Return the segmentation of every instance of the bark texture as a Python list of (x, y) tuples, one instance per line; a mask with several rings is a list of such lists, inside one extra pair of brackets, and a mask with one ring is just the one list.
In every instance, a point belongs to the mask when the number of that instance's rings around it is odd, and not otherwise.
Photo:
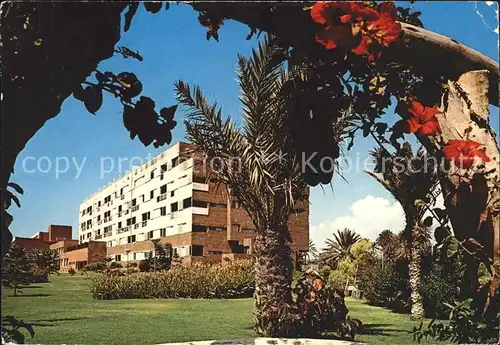
[(485, 70), (468, 72), (462, 75), (457, 82), (448, 81), (448, 91), (443, 98), (444, 115), (437, 115), (442, 131), (442, 136), (445, 142), (454, 139), (462, 140), (469, 139), (484, 144), (485, 150), (491, 161), (486, 163), (483, 171), (465, 178), (456, 173), (441, 176), (441, 182), (445, 196), (445, 202), (455, 234), (459, 240), (473, 238), (483, 246), (486, 254), (498, 261), (500, 257), (500, 224), (499, 213), (500, 209), (499, 176), (499, 168), (500, 155), (496, 136), (490, 126), (489, 112), (488, 108), (489, 72)]
[(421, 278), (421, 246), (419, 240), (418, 234), (423, 231), (418, 224), (412, 224), (411, 235), (411, 245), (409, 265), (409, 277), (411, 296), (411, 317), (416, 320), (421, 320), (424, 316), (424, 310), (423, 299), (420, 292)]
[(290, 308), (292, 301), (291, 289), (292, 273), (292, 261), (290, 245), (288, 237), (288, 230), (286, 224), (260, 230), (255, 238), (256, 284), (254, 295), (254, 315), (256, 331), (259, 335), (272, 336), (290, 336), (293, 332), (295, 325), (294, 319), (295, 315)]

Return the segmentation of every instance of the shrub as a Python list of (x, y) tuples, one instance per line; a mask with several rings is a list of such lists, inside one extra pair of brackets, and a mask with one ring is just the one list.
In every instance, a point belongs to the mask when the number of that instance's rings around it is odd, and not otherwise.
[(252, 297), (255, 279), (253, 263), (249, 260), (236, 260), (217, 264), (210, 264), (194, 263), (190, 266), (178, 265), (167, 271), (161, 271), (154, 273), (142, 273), (134, 275), (121, 276), (101, 275), (94, 277), (91, 286), (92, 295), (96, 299), (156, 298), (233, 298)]
[(87, 271), (98, 272), (102, 272), (107, 269), (107, 263), (103, 261), (99, 261), (91, 263), (90, 263), (86, 265), (84, 269)]
[(122, 268), (123, 267), (121, 263), (114, 261), (110, 263), (109, 266), (110, 269)]
[(357, 331), (361, 326), (361, 321), (347, 316), (348, 310), (345, 304), (343, 292), (329, 283), (325, 285), (323, 277), (313, 271), (304, 273), (298, 280), (296, 285), (293, 290), (295, 297), (295, 305), (299, 314), (299, 318), (297, 334), (304, 337), (317, 337), (326, 332), (337, 332), (343, 338), (349, 337), (353, 340)]
[(17, 292), (24, 286), (30, 284), (30, 265), (24, 249), (16, 245), (12, 245), (5, 257), (1, 268), (2, 272), (2, 283), (4, 287), (12, 288), (15, 296), (17, 296)]
[(127, 263), (125, 267), (128, 268), (137, 268), (138, 266), (139, 265), (135, 262), (130, 262), (132, 263)]
[(151, 260), (147, 259), (140, 261), (139, 266), (138, 266), (140, 271), (143, 272), (148, 272), (152, 271), (151, 262)]
[(54, 273), (58, 271), (59, 267), (57, 260), (57, 252), (53, 250), (47, 249), (34, 249), (27, 254), (28, 260), (30, 261), (32, 277), (32, 281), (38, 283), (48, 282), (49, 274)]
[(73, 276), (77, 273), (76, 272), (73, 268), (74, 267), (70, 267), (68, 270), (68, 273), (72, 276)]

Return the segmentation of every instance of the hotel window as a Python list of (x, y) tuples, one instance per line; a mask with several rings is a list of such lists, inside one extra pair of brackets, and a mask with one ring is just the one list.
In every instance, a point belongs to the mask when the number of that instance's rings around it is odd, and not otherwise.
[(97, 235), (100, 235), (101, 234), (101, 230), (99, 228), (97, 231)]
[(239, 224), (233, 224), (231, 228), (233, 232), (240, 232), (241, 229)]
[(207, 253), (209, 255), (221, 255), (222, 253), (222, 251), (218, 251), (208, 250)]
[(147, 213), (143, 213), (142, 216), (142, 221), (145, 221), (150, 219), (150, 212), (145, 212)]
[(163, 173), (167, 171), (167, 164), (163, 164), (162, 166), (161, 164), (161, 173)]
[(192, 245), (190, 248), (190, 255), (195, 256), (203, 256), (203, 246), (201, 245)]
[(136, 235), (130, 235), (132, 236), (128, 236), (127, 239), (128, 243), (132, 243), (136, 242)]
[(104, 213), (104, 218), (109, 218), (110, 216), (110, 212), (112, 211), (108, 211)]
[(124, 187), (120, 189), (120, 196), (123, 195), (124, 189)]
[(134, 199), (133, 198), (131, 206), (136, 206), (137, 202), (137, 201), (138, 200)]
[(134, 261), (137, 260), (136, 254), (134, 251), (133, 255), (133, 259)]
[(175, 190), (173, 190), (172, 192), (171, 190), (170, 196), (173, 197), (174, 197), (175, 193)]
[(174, 168), (178, 165), (179, 159), (179, 157), (174, 157), (176, 158), (172, 159), (172, 168)]
[(119, 205), (118, 208), (118, 212), (122, 212), (122, 205)]
[(98, 207), (102, 206), (101, 205), (101, 201), (98, 201)]
[(165, 237), (166, 235), (166, 228), (162, 228), (161, 230), (160, 228), (160, 237)]
[(212, 207), (219, 208), (226, 208), (227, 206), (226, 204), (218, 203), (210, 203), (211, 208)]
[(191, 207), (192, 203), (192, 198), (190, 197), (183, 200), (183, 209), (186, 208), (187, 208)]
[(175, 212), (178, 211), (178, 203), (176, 202), (177, 203), (172, 203), (171, 206), (171, 212)]
[(108, 241), (107, 243), (107, 247), (112, 247), (112, 241)]
[(206, 183), (206, 178), (202, 176), (198, 175), (194, 175), (192, 181), (192, 182), (197, 183), (204, 183), (202, 184)]
[(120, 222), (122, 221), (118, 222), (118, 229), (122, 228), (122, 222)]
[(151, 190), (150, 193), (150, 199), (153, 199), (154, 198), (154, 194), (155, 190)]
[(154, 231), (149, 231), (147, 234), (147, 238), (145, 239), (149, 240), (153, 238), (154, 236)]
[(121, 255), (117, 254), (119, 255), (115, 255), (115, 261), (121, 261)]
[(195, 232), (206, 232), (207, 226), (205, 225), (193, 225), (192, 227), (192, 231)]
[(136, 218), (135, 217), (127, 219), (127, 226), (132, 225), (136, 223)]
[(195, 200), (193, 202), (193, 207), (195, 207), (206, 208), (207, 206), (207, 202), (203, 201)]
[(210, 226), (209, 229), (211, 231), (224, 231), (227, 230), (223, 227)]
[(111, 196), (107, 196), (104, 200), (104, 204), (105, 204), (111, 201)]
[(97, 221), (100, 221), (101, 217), (99, 214), (97, 217)]
[(91, 232), (87, 233), (87, 238), (88, 240), (91, 236), (91, 233), (89, 233)]
[(241, 208), (241, 205), (239, 201), (232, 201), (232, 208), (238, 209)]
[(167, 192), (167, 186), (166, 184), (160, 187), (160, 194), (163, 194)]
[(152, 170), (150, 174), (150, 179), (154, 179), (155, 175), (155, 170)]
[(166, 206), (162, 207), (160, 209), (160, 214), (161, 216), (165, 216), (167, 212), (166, 211)]

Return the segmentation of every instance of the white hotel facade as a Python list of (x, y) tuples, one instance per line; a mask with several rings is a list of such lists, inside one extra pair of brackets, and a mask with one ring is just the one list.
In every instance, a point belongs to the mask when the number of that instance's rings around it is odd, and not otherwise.
[[(232, 258), (251, 254), (252, 240), (255, 235), (253, 224), (244, 210), (240, 208), (237, 200), (228, 194), (225, 188), (218, 188), (206, 180), (203, 174), (195, 172), (194, 163), (191, 153), (192, 145), (179, 142), (142, 165), (123, 175), (102, 188), (81, 203), (79, 210), (79, 243), (94, 241), (106, 241), (107, 255), (116, 261), (136, 261), (143, 260), (153, 248), (153, 239), (171, 243), (175, 254), (182, 258), (191, 259), (207, 259), (218, 262), (224, 257)], [(306, 214), (291, 225), (292, 238), (296, 237), (297, 250), (307, 250), (308, 236), (308, 207)]]

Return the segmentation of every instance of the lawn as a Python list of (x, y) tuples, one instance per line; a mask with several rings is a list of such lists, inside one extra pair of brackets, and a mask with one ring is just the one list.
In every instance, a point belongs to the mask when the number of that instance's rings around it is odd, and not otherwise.
[[(70, 276), (65, 274), (58, 276), (52, 276), (50, 283), (32, 285), (24, 289), (20, 297), (12, 297), (12, 290), (4, 289), (2, 295), (2, 315), (12, 315), (21, 320), (33, 324), (35, 331), (34, 339), (27, 339), (27, 343), (58, 344), (64, 343), (75, 344), (115, 344), (119, 345), (152, 344), (171, 342), (252, 337), (252, 299), (216, 300), (186, 300), (182, 299), (154, 300), (125, 300), (103, 301), (93, 300), (88, 289), (90, 279), (80, 275)], [(382, 308), (369, 306), (358, 300), (347, 300), (351, 316), (361, 319), (366, 327), (356, 340), (375, 344), (412, 344), (411, 334), (407, 333), (416, 324), (409, 320), (408, 316), (394, 313)]]

